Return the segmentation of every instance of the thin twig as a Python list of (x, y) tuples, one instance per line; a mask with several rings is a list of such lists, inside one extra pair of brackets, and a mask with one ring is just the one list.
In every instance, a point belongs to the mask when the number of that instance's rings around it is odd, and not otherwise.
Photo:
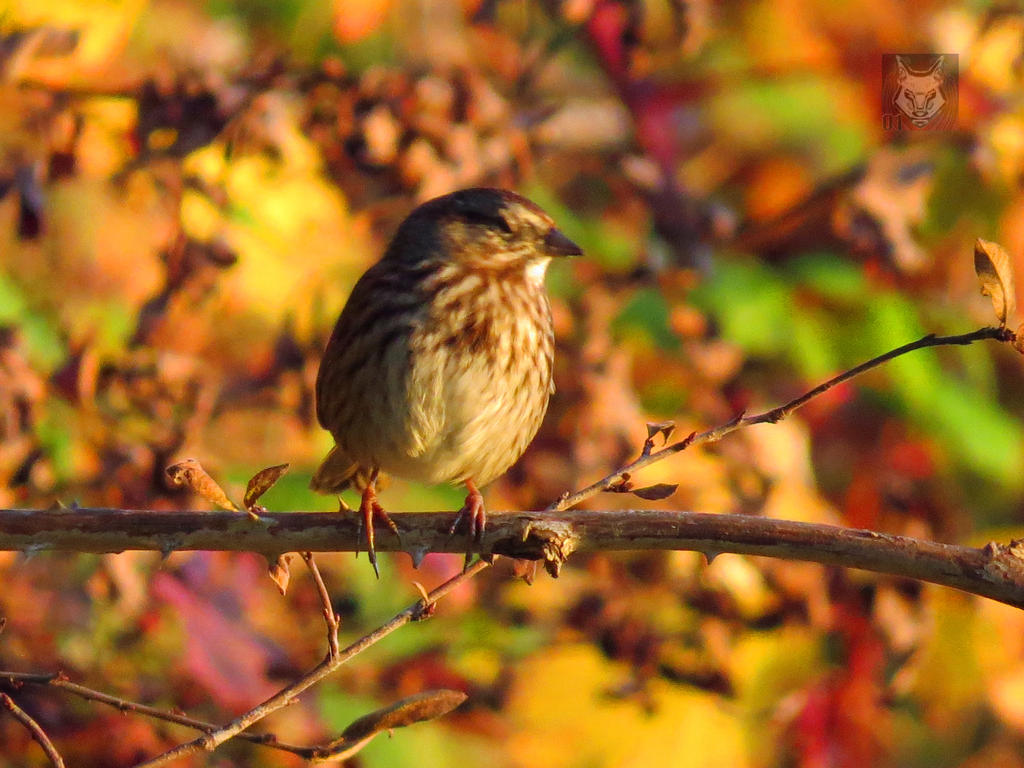
[(761, 423), (777, 423), (795, 410), (826, 391), (890, 360), (916, 350), (929, 347), (959, 345), (968, 345), (980, 340), (996, 340), (1002, 342), (1013, 342), (1016, 337), (1014, 332), (1004, 327), (985, 327), (967, 334), (948, 336), (927, 335), (922, 338), (889, 351), (840, 374), (783, 405), (753, 416), (739, 416), (722, 425), (701, 433), (691, 435), (658, 451), (651, 452), (622, 467), (613, 473), (577, 492), (564, 496), (547, 507), (546, 512), (562, 511), (573, 507), (590, 497), (613, 488), (625, 480), (623, 476), (676, 454), (692, 446), (718, 441), (728, 434), (739, 429)]
[(479, 560), (442, 584), (429, 593), (429, 600), (418, 600), (384, 624), (350, 645), (333, 657), (329, 655), (318, 665), (300, 678), (265, 701), (216, 731), (179, 746), (139, 765), (135, 768), (155, 768), (169, 763), (181, 757), (201, 751), (210, 751), (271, 713), (291, 703), (301, 693), (329, 675), (354, 656), (375, 644), (402, 626), (430, 615), (434, 603), (488, 566), (487, 561)]
[[(217, 730), (218, 725), (175, 713), (163, 711), (146, 705), (121, 698), (71, 682), (62, 673), (48, 674), (0, 671), (0, 682), (6, 681), (14, 685), (30, 684), (58, 688), (85, 699), (107, 704), (123, 712), (132, 712), (208, 733)], [(292, 753), (305, 758), (310, 758), (318, 748), (293, 745), (278, 741), (274, 734), (241, 733), (238, 737), (253, 743)]]
[(332, 602), (328, 591), (311, 552), (306, 551), (302, 553), (302, 557), (311, 573), (317, 588), (322, 604), (322, 611), (327, 628), (328, 652), (330, 658), (336, 657), (339, 653), (339, 642), (338, 638), (339, 626), (338, 615), (334, 612)]
[(29, 731), (33, 738), (41, 747), (54, 768), (64, 768), (64, 761), (43, 729), (34, 719), (18, 706), (8, 694), (0, 692), (0, 704), (6, 709)]
[[(48, 674), (0, 671), (0, 684), (5, 681), (13, 686), (33, 685), (58, 688), (85, 699), (110, 705), (122, 712), (132, 712), (208, 733), (216, 731), (220, 726), (180, 714), (162, 711), (149, 706), (117, 697), (68, 681), (63, 673)], [(346, 745), (345, 755), (336, 750), (337, 739), (310, 746), (300, 746), (279, 741), (274, 734), (241, 732), (235, 737), (257, 745), (290, 753), (307, 760), (322, 762), (326, 759), (337, 762), (359, 750)]]

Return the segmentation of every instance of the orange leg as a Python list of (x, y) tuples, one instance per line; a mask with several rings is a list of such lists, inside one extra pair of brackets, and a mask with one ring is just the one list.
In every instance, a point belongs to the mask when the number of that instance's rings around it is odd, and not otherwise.
[(378, 578), (379, 574), (375, 548), (375, 535), (374, 524), (376, 520), (385, 524), (395, 535), (399, 536), (398, 528), (377, 500), (375, 485), (380, 470), (374, 469), (363, 492), (359, 511), (361, 524), (364, 530), (367, 545), (368, 557)]
[(464, 483), (468, 492), (465, 502), (449, 530), (449, 535), (453, 534), (465, 519), (471, 544), (466, 553), (466, 566), (470, 562), (472, 554), (472, 544), (480, 542), (486, 526), (486, 513), (484, 508), (483, 497), (471, 479), (467, 479)]

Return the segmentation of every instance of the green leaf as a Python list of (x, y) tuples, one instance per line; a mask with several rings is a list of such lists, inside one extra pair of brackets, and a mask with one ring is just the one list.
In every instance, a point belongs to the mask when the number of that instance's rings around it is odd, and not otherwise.
[(986, 399), (975, 390), (957, 380), (947, 378), (937, 384), (934, 397), (934, 405), (922, 418), (945, 443), (948, 449), (971, 469), (1014, 490), (1019, 490), (1024, 484), (1024, 474), (1020, 471), (1024, 463), (1024, 435), (1018, 422), (995, 402)]
[(62, 480), (72, 477), (74, 470), (74, 451), (75, 437), (72, 433), (72, 427), (76, 422), (74, 409), (63, 401), (51, 399), (44, 417), (35, 430), (45, 453), (50, 457), (58, 478)]
[(825, 299), (839, 303), (863, 302), (869, 288), (861, 266), (830, 252), (822, 252), (803, 255), (795, 259), (787, 265), (787, 273), (800, 285), (810, 288)]
[(832, 376), (840, 367), (835, 335), (829, 318), (814, 308), (803, 307), (794, 309), (792, 316), (791, 356), (804, 377), (810, 379), (822, 379)]
[[(886, 369), (893, 388), (912, 419), (941, 440), (948, 453), (971, 470), (1014, 490), (1024, 486), (1024, 476), (1019, 469), (1024, 459), (1024, 435), (1017, 421), (996, 402), (957, 378), (942, 365), (935, 349), (922, 349), (900, 357), (886, 365)], [(879, 352), (924, 336), (913, 305), (895, 294), (879, 296), (871, 308), (869, 323)]]
[(691, 294), (693, 302), (713, 315), (721, 327), (722, 335), (743, 348), (747, 353), (762, 356), (778, 355), (789, 348), (791, 329), (790, 309), (792, 305), (792, 296), (789, 286), (774, 272), (755, 262), (724, 262), (717, 264), (715, 275)]
[(813, 76), (747, 80), (720, 91), (710, 100), (708, 109), (715, 124), (732, 134), (733, 141), (763, 150), (765, 144), (774, 143), (816, 147), (825, 173), (844, 171), (864, 158), (867, 146), (867, 135), (862, 127), (850, 123), (839, 114), (837, 91), (849, 90), (849, 85), (840, 79), (827, 79), (814, 74)]
[(613, 329), (617, 334), (628, 335), (634, 334), (638, 331), (645, 335), (659, 348), (667, 350), (677, 350), (680, 346), (680, 341), (670, 326), (670, 314), (668, 305), (664, 297), (655, 289), (642, 289), (636, 293), (621, 311), (613, 323)]
[(0, 272), (0, 325), (12, 325), (18, 328), (29, 362), (42, 373), (51, 373), (66, 357), (66, 348), (57, 327), (51, 319), (44, 314), (33, 310), (20, 287), (10, 276)]

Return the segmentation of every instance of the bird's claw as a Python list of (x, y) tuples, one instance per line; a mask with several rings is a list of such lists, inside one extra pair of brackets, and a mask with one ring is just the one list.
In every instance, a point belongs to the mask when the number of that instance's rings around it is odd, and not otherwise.
[[(367, 548), (368, 558), (378, 579), (380, 575), (377, 561), (375, 545), (375, 530), (374, 523), (379, 522), (385, 525), (400, 539), (400, 534), (397, 526), (377, 500), (374, 488), (370, 485), (363, 491), (359, 512), (361, 529), (359, 538), (365, 537)], [(358, 546), (355, 553), (358, 555)]]
[(464, 568), (468, 567), (472, 559), (473, 545), (481, 542), (486, 526), (486, 514), (482, 496), (472, 483), (466, 483), (469, 492), (463, 505), (449, 529), (449, 536), (453, 536), (465, 519), (470, 544), (466, 553)]

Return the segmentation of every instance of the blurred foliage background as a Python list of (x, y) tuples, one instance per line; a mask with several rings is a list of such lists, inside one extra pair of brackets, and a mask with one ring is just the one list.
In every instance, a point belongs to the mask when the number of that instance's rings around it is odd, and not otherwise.
[[(57, 501), (166, 511), (203, 504), (164, 482), (165, 465), (194, 455), (236, 496), (256, 469), (288, 461), (293, 469), (263, 500), (273, 510), (335, 508), (305, 489), (311, 471), (331, 442), (312, 417), (312, 385), (321, 350), (349, 289), (416, 201), (481, 183), (515, 188), (541, 203), (588, 255), (551, 268), (558, 388), (541, 434), (518, 465), (486, 492), (490, 508), (536, 508), (616, 467), (640, 448), (646, 421), (676, 419), (682, 434), (783, 402), (837, 371), (928, 332), (961, 333), (993, 321), (970, 268), (975, 237), (1001, 241), (1019, 263), (1024, 250), (1024, 16), (1006, 3), (891, 0), (547, 0), (258, 0), (1, 0), (0, 18), (0, 507), (40, 507)], [(376, 740), (352, 765), (635, 766), (1024, 766), (1024, 612), (962, 594), (878, 575), (745, 557), (641, 552), (574, 557), (559, 580), (513, 581), (502, 563), (444, 602), (435, 618), (400, 631), (264, 724), (288, 742), (321, 743), (368, 709), (433, 686), (464, 689), (471, 699), (453, 715)], [(980, 346), (918, 352), (818, 399), (785, 423), (748, 429), (645, 470), (643, 481), (681, 484), (662, 507), (824, 521), (962, 543), (1020, 535), (1023, 512), (1021, 362), (1009, 349)], [(315, 591), (303, 574), (282, 598), (258, 556), (212, 553), (24, 556), (2, 553), (0, 668), (67, 672), (76, 682), (217, 722), (249, 707), (321, 658), (324, 634)], [(46, 728), (72, 766), (125, 766), (187, 738), (187, 731), (46, 691), (23, 689), (14, 698)], [(951, 132), (883, 130), (881, 55), (908, 50), (959, 54), (959, 128)], [(458, 569), (461, 558), (431, 555), (417, 572), (406, 556), (387, 557), (379, 583), (363, 558), (319, 556), (350, 640), (416, 598), (413, 579), (432, 585)], [(390, 510), (458, 508), (459, 491), (394, 483), (382, 498)], [(234, 742), (192, 765), (294, 766), (299, 759), (267, 748)], [(0, 766), (45, 765), (41, 752), (14, 720), (0, 717)], [(616, 495), (591, 500), (596, 509), (637, 503)]]

